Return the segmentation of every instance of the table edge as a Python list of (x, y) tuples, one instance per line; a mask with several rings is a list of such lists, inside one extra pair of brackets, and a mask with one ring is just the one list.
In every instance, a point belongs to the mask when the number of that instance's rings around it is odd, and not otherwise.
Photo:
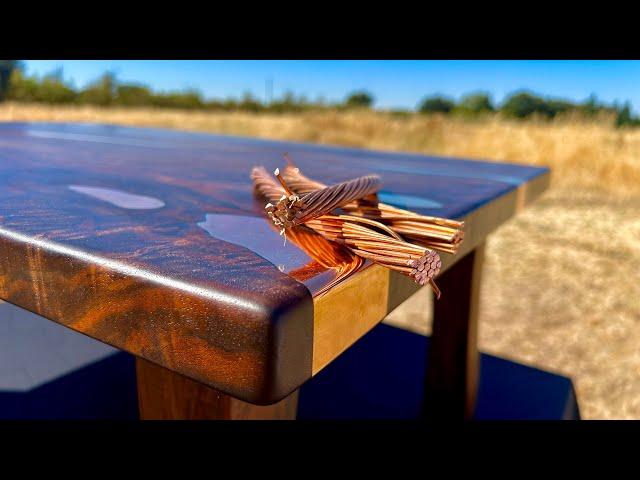
[[(312, 375), (316, 375), (333, 360), (380, 322), (391, 312), (421, 288), (407, 277), (378, 265), (372, 264), (346, 279), (339, 285), (322, 295), (314, 298), (314, 322)], [(533, 202), (549, 187), (551, 175), (550, 169), (545, 169), (536, 176), (460, 218), (465, 222), (465, 239), (457, 255), (443, 254), (442, 273), (447, 270), (484, 241), (488, 234)], [(380, 298), (379, 302), (372, 302), (376, 298)]]

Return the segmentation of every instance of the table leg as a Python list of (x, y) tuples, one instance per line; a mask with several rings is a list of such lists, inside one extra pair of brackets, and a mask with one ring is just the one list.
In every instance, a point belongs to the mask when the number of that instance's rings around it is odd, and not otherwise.
[(296, 419), (298, 391), (296, 391), (278, 403), (268, 406), (257, 406), (234, 398), (193, 380), (140, 358), (136, 358), (138, 400), (141, 419), (150, 420), (189, 419), (259, 420)]
[(433, 326), (429, 352), (423, 413), (427, 419), (469, 419), (473, 416), (477, 393), (479, 373), (479, 355), (477, 343), (479, 292), (484, 251), (484, 243), (478, 246), (455, 264), (437, 279), (443, 293), (440, 300), (434, 300)]

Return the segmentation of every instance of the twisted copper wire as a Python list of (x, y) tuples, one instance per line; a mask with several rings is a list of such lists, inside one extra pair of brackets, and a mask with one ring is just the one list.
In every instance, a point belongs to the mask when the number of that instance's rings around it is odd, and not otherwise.
[[(386, 267), (400, 272), (414, 279), (414, 281), (422, 285), (430, 283), (439, 298), (439, 291), (433, 279), (439, 272), (441, 267), (441, 261), (438, 253), (430, 249), (408, 243), (386, 226), (378, 222), (369, 219), (347, 215), (322, 215), (305, 221), (305, 225), (328, 240), (341, 244), (360, 257), (369, 259)], [(250, 172), (256, 192), (266, 198), (269, 202), (266, 208), (273, 207), (273, 203), (285, 199), (290, 202), (285, 186), (279, 185), (267, 172), (263, 167), (256, 167)], [(296, 232), (298, 228), (292, 228), (289, 232)]]
[[(438, 217), (422, 215), (372, 200), (360, 199), (340, 207), (346, 212), (352, 215), (377, 221), (388, 225), (396, 232), (406, 238), (432, 248), (449, 253), (456, 253), (464, 237), (463, 227), (464, 222)], [(325, 184), (311, 179), (302, 174), (286, 154), (287, 165), (283, 171), (282, 177), (293, 193), (301, 195), (308, 194), (319, 189), (326, 188)]]
[(285, 191), (279, 200), (273, 204), (267, 206), (267, 212), (277, 226), (287, 229), (304, 223), (312, 219), (331, 212), (340, 207), (356, 200), (373, 194), (379, 190), (381, 186), (380, 176), (374, 175), (368, 175), (300, 195), (290, 190), (277, 169), (275, 174)]
[[(337, 269), (337, 277), (332, 281), (316, 293), (320, 295), (359, 269), (363, 263), (363, 259), (347, 248), (335, 244), (329, 241), (323, 236), (313, 230), (303, 225), (289, 229), (287, 238), (325, 268)], [(284, 188), (272, 179), (263, 167), (255, 167), (252, 171), (251, 176), (256, 192), (271, 202), (276, 203), (285, 193)], [(295, 271), (290, 273), (295, 275)]]
[[(319, 264), (326, 268), (336, 270), (336, 278), (324, 286), (315, 293), (318, 295), (324, 293), (359, 269), (365, 260), (344, 247), (328, 240), (313, 230), (303, 225), (291, 229), (288, 233), (290, 241), (306, 253)], [(288, 273), (295, 277), (301, 273), (301, 269), (294, 270)]]
[(348, 220), (349, 216), (339, 216), (328, 215), (311, 220), (305, 224), (330, 240), (345, 245), (357, 255), (381, 264), (390, 269), (398, 271), (411, 277), (423, 286), (439, 273), (442, 263), (437, 252), (379, 233), (369, 228)]

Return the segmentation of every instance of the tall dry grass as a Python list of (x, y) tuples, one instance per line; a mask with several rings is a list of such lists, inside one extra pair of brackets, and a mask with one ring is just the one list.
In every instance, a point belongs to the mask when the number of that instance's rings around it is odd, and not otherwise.
[[(102, 109), (91, 107), (51, 107), (6, 104), (0, 105), (0, 121), (77, 121), (152, 126), (403, 151), (542, 165), (552, 167), (552, 187), (539, 202), (489, 236), (481, 297), (480, 347), (485, 351), (572, 376), (575, 383), (582, 415), (587, 418), (640, 418), (640, 204), (640, 129), (616, 130), (607, 122), (588, 122), (569, 117), (551, 123), (506, 121), (496, 117), (480, 121), (416, 116), (402, 118), (389, 114), (365, 112), (324, 112), (276, 115), (265, 114), (184, 112), (148, 109)], [(431, 325), (425, 317), (432, 299), (425, 288), (389, 316), (386, 321), (428, 334)]]

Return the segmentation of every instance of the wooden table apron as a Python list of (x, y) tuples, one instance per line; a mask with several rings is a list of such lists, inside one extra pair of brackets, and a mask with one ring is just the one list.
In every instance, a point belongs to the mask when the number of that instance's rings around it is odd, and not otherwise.
[(458, 256), (442, 255), (444, 272), (483, 242), (488, 234), (547, 189), (549, 170), (523, 166), (252, 139), (102, 125), (15, 123), (0, 125), (0, 298), (137, 356), (159, 366), (251, 404), (268, 405), (290, 397), (299, 386), (322, 369), (418, 289), (408, 278), (370, 263), (323, 294), (317, 294), (336, 275), (291, 244), (284, 246), (263, 215), (263, 202), (254, 198), (248, 174), (252, 166), (261, 164), (272, 170), (283, 165), (282, 154), (288, 152), (305, 173), (328, 184), (372, 172), (383, 176), (382, 200), (430, 215), (465, 219), (466, 239)]

